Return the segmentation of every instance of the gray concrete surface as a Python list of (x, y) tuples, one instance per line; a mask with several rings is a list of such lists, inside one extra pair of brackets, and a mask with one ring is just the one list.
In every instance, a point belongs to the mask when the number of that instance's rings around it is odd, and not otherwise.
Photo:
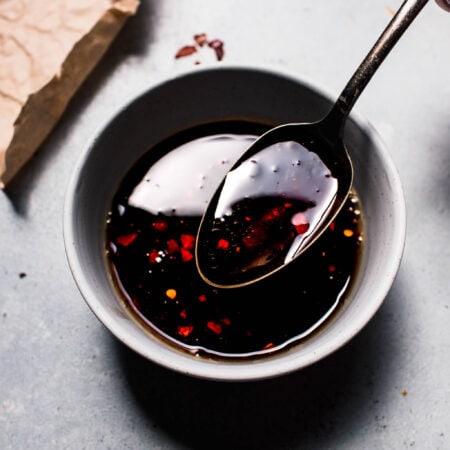
[[(450, 315), (449, 306), (450, 224), (450, 17), (431, 1), (383, 64), (355, 107), (372, 122), (387, 144), (398, 167), (406, 193), (408, 226), (404, 258), (397, 278), (383, 306), (365, 329), (340, 351), (306, 370), (276, 379), (249, 383), (215, 383), (184, 377), (148, 363), (119, 344), (91, 313), (75, 286), (66, 261), (62, 235), (62, 216), (65, 188), (77, 158), (99, 128), (131, 97), (174, 72), (194, 65), (193, 58), (174, 60), (174, 53), (201, 31), (225, 41), (224, 61), (268, 65), (298, 73), (337, 95), (391, 17), (389, 10), (398, 8), (400, 0), (283, 0), (278, 2), (263, 0), (143, 0), (139, 12), (128, 23), (99, 66), (78, 93), (50, 138), (5, 192), (0, 192), (0, 449), (13, 449), (322, 449), (450, 449)], [(218, 64), (206, 51), (198, 56), (202, 64)]]

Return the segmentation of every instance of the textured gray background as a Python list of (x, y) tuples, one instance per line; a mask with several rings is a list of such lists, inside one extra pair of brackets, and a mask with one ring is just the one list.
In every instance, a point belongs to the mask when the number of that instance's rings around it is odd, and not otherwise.
[[(193, 34), (202, 32), (225, 41), (225, 61), (266, 65), (295, 72), (337, 95), (389, 20), (389, 8), (397, 9), (401, 0), (188, 0), (143, 0), (137, 16), (131, 18), (99, 66), (85, 84), (44, 146), (5, 192), (0, 192), (0, 449), (178, 449), (189, 448), (272, 449), (450, 449), (450, 366), (449, 255), (450, 77), (450, 16), (430, 2), (383, 64), (355, 107), (372, 122), (387, 144), (398, 167), (406, 194), (408, 227), (404, 258), (397, 278), (383, 306), (365, 329), (340, 351), (308, 369), (281, 378), (251, 383), (214, 383), (184, 377), (148, 363), (119, 344), (91, 313), (75, 286), (66, 261), (62, 235), (62, 216), (65, 188), (78, 157), (94, 135), (118, 109), (138, 93), (176, 71), (194, 66), (194, 59), (174, 60), (174, 54), (182, 45), (191, 43)], [(217, 64), (207, 51), (200, 56), (202, 64)]]

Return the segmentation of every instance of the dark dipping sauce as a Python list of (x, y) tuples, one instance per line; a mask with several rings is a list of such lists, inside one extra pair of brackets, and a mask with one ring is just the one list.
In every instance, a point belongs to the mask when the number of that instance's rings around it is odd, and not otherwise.
[(137, 319), (162, 339), (180, 349), (195, 355), (221, 359), (259, 357), (280, 351), (300, 342), (320, 330), (344, 302), (357, 268), (363, 240), (361, 211), (357, 194), (352, 191), (341, 212), (319, 240), (303, 255), (280, 271), (253, 285), (232, 289), (218, 289), (204, 282), (198, 273), (194, 256), (195, 240), (201, 218), (210, 197), (228, 170), (254, 138), (267, 130), (268, 126), (244, 122), (224, 122), (200, 126), (181, 132), (157, 145), (145, 154), (125, 177), (114, 198), (107, 220), (107, 255), (113, 280), (127, 307)]

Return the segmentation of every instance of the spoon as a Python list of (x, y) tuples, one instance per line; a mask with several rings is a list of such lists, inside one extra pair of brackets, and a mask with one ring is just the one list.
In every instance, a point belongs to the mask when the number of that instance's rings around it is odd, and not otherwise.
[(281, 269), (296, 259), (315, 242), (328, 227), (341, 209), (352, 187), (353, 169), (343, 138), (346, 121), (357, 99), (387, 55), (428, 1), (424, 0), (406, 0), (399, 9), (351, 78), (328, 114), (321, 120), (309, 123), (294, 123), (281, 125), (270, 130), (255, 140), (231, 168), (212, 197), (201, 220), (196, 241), (195, 254), (198, 273), (210, 285), (221, 288), (232, 288), (245, 286), (265, 278)]

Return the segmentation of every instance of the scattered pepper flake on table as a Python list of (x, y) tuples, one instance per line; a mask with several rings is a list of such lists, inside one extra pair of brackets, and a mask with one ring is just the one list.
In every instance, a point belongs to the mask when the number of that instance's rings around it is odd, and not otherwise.
[(197, 52), (197, 50), (195, 46), (191, 45), (187, 45), (182, 47), (177, 51), (177, 52), (175, 56), (177, 59), (182, 57), (189, 56)]
[[(224, 56), (224, 42), (220, 39), (215, 38), (209, 41), (206, 33), (198, 33), (193, 36), (193, 43), (182, 46), (175, 54), (175, 59), (187, 57), (194, 55), (198, 55), (201, 49), (205, 47), (212, 49), (214, 51), (217, 61), (223, 60)], [(196, 59), (194, 64), (200, 64), (200, 60)]]
[(218, 39), (214, 39), (208, 43), (208, 46), (214, 50), (216, 54), (217, 60), (220, 61), (223, 59), (224, 55), (224, 42)]
[(205, 43), (207, 43), (207, 37), (206, 33), (202, 33), (194, 35), (194, 39), (198, 46), (199, 45), (200, 47), (204, 46)]

